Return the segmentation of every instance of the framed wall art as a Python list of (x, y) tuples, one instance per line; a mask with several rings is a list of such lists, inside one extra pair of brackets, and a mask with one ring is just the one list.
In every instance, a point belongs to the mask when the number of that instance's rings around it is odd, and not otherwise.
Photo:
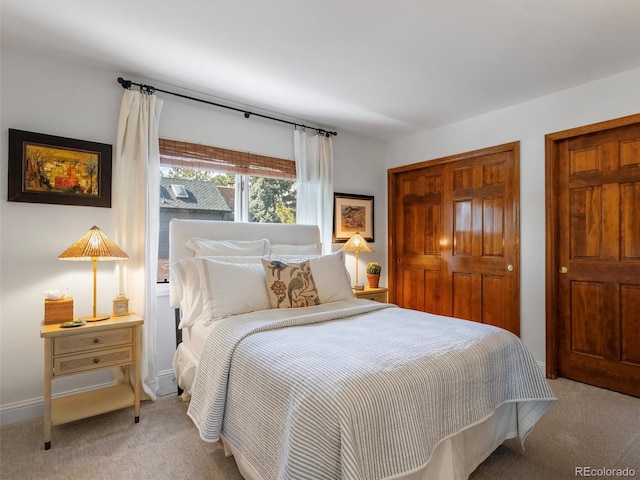
[(103, 207), (111, 208), (112, 145), (12, 129), (9, 129), (8, 196), (8, 201)]
[(338, 193), (334, 193), (334, 204), (333, 241), (336, 243), (345, 243), (354, 233), (358, 232), (369, 242), (374, 242), (374, 196)]

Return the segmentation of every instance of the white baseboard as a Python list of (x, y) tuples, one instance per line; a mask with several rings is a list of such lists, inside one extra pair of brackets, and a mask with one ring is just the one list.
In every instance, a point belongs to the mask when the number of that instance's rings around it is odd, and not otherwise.
[[(44, 397), (40, 397), (32, 399), (0, 406), (0, 426), (8, 425), (24, 421), (38, 418), (43, 416), (44, 402)], [(162, 396), (173, 393), (177, 393), (176, 379), (173, 370), (170, 369), (158, 372), (158, 386), (157, 395)], [(105, 383), (91, 386), (86, 388), (73, 390), (53, 395), (54, 398), (71, 394), (79, 393), (104, 387), (111, 385), (111, 383)]]
[(158, 373), (158, 388), (156, 392), (158, 396), (163, 396), (171, 394), (177, 394), (177, 383), (175, 375), (173, 370), (169, 369)]

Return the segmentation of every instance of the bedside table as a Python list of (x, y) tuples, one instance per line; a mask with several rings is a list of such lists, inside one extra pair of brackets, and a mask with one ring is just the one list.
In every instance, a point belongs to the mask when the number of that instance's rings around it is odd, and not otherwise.
[[(51, 446), (51, 426), (58, 425), (132, 406), (134, 407), (135, 424), (139, 422), (140, 404), (140, 375), (141, 327), (144, 321), (133, 315), (92, 322), (88, 322), (81, 327), (61, 328), (59, 324), (42, 325), (40, 335), (44, 340), (44, 447), (47, 451)], [(124, 383), (52, 399), (52, 381), (58, 377), (118, 366), (124, 367)], [(131, 385), (130, 366), (134, 368), (134, 379)]]
[(374, 288), (366, 286), (364, 290), (360, 291), (353, 290), (355, 298), (367, 299), (384, 303), (388, 303), (388, 288), (384, 287), (376, 287)]

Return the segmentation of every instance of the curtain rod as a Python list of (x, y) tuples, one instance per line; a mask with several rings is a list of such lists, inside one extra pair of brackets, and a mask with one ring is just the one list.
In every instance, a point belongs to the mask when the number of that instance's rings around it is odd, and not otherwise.
[(328, 131), (320, 128), (307, 126), (303, 124), (297, 123), (282, 119), (245, 110), (238, 108), (209, 101), (161, 89), (148, 85), (133, 82), (129, 80), (125, 80), (121, 77), (118, 77), (117, 81), (126, 89), (130, 89), (132, 85), (140, 87), (141, 91), (152, 94), (156, 91), (172, 95), (186, 99), (203, 103), (231, 110), (243, 113), (245, 118), (248, 118), (252, 115), (263, 118), (305, 128), (316, 130), (318, 134), (323, 134), (328, 137), (331, 136), (337, 136), (337, 132)]

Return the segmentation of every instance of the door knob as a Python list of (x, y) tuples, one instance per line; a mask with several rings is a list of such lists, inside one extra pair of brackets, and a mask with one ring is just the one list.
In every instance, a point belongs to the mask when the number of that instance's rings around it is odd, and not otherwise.
[(511, 272), (512, 270), (513, 272), (514, 268), (512, 264), (508, 264), (506, 267), (507, 271)]
[(568, 268), (565, 266), (561, 266), (559, 269), (559, 273), (564, 274), (568, 273)]

